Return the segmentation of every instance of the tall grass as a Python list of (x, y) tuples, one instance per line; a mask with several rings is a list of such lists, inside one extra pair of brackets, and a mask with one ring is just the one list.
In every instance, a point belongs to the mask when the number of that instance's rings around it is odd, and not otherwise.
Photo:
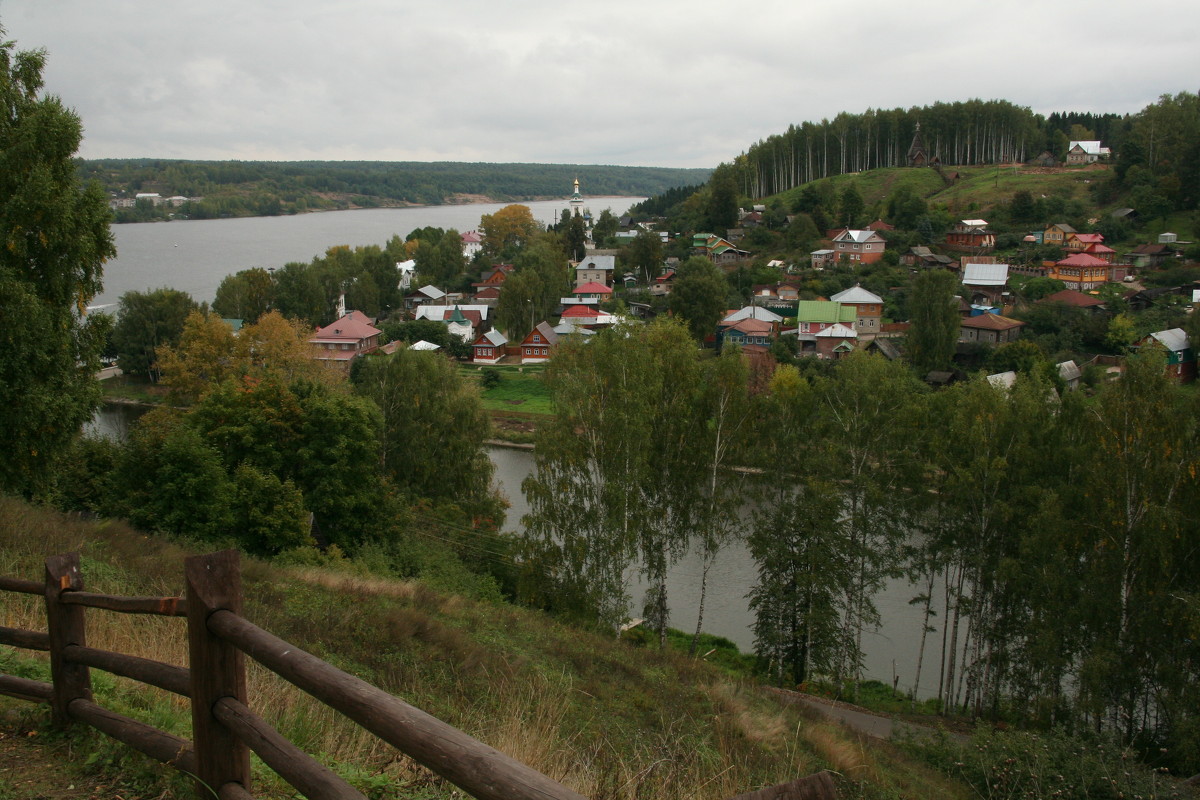
[[(844, 775), (848, 796), (893, 796), (888, 761), (881, 767), (852, 736), (765, 700), (752, 685), (727, 682), (716, 668), (677, 652), (636, 649), (611, 637), (569, 628), (536, 612), (439, 593), (422, 584), (373, 578), (360, 567), (341, 572), (267, 564), (243, 560), (246, 617), (273, 633), (390, 692), (591, 798), (720, 799), (832, 767)], [(182, 562), (188, 548), (135, 532), (118, 523), (93, 523), (52, 514), (0, 497), (0, 574), (38, 579), (45, 556), (75, 550), (82, 552), (85, 589), (127, 595), (171, 595), (183, 592)], [(251, 662), (248, 671), (249, 703), (284, 735), (334, 768), (372, 798), (451, 798), (453, 787), (302, 692)], [(89, 645), (180, 665), (186, 664), (186, 638), (183, 619), (121, 615), (92, 609), (87, 612)], [(186, 700), (93, 670), (97, 702), (190, 739), (190, 719)], [(4, 625), (41, 631), (45, 626), (39, 598), (2, 594)], [(280, 780), (255, 761), (257, 797), (292, 797)], [(186, 796), (188, 785), (162, 769), (162, 798)], [(5, 659), (37, 664), (37, 657), (23, 652)], [(106, 755), (102, 760), (111, 769), (129, 768)], [(954, 796), (939, 790), (922, 796)]]

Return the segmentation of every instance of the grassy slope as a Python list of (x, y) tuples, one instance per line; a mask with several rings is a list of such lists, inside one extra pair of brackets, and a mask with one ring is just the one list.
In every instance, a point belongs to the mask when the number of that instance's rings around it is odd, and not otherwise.
[[(567, 627), (538, 613), (510, 606), (485, 604), (437, 593), (422, 585), (370, 578), (360, 573), (289, 569), (244, 561), (248, 619), (374, 683), (594, 798), (722, 798), (829, 767), (843, 774), (843, 797), (959, 797), (963, 791), (884, 747), (866, 746), (826, 723), (778, 708), (751, 686), (729, 683), (711, 666), (674, 654), (635, 649), (611, 638)], [(77, 549), (83, 553), (86, 585), (90, 590), (129, 594), (173, 594), (181, 591), (183, 548), (109, 524), (100, 526), (63, 518), (0, 497), (0, 574), (36, 578), (45, 555)], [(250, 673), (251, 704), (301, 747), (319, 754), (373, 797), (449, 797), (448, 786), (270, 675), (256, 669)], [(89, 612), (89, 645), (184, 664), (182, 621)], [(93, 671), (101, 703), (188, 737), (187, 707), (178, 699)], [(188, 786), (97, 736), (80, 735), (73, 746), (78, 758), (92, 757), (137, 785), (123, 796), (185, 796)], [(3, 597), (7, 626), (42, 630), (39, 603), (10, 595)], [(45, 664), (29, 654), (0, 647), (0, 671), (45, 675)], [(284, 790), (260, 769), (256, 796), (286, 797)], [(43, 726), (45, 713), (25, 712), (25, 725)]]
[[(1086, 201), (1089, 182), (1105, 176), (1105, 172), (1098, 170), (1068, 169), (1052, 172), (1028, 168), (965, 167), (955, 170), (948, 168), (947, 172), (958, 171), (960, 179), (948, 187), (933, 169), (888, 168), (853, 174), (835, 176), (814, 182), (817, 186), (827, 181), (838, 193), (849, 183), (855, 183), (869, 209), (877, 203), (886, 210), (886, 196), (902, 186), (907, 186), (930, 203), (946, 205), (952, 212), (965, 212), (973, 207), (982, 211), (1009, 201), (1014, 193), (1023, 189), (1029, 191), (1035, 196), (1057, 194)], [(796, 188), (778, 195), (788, 204), (798, 196), (802, 189)]]

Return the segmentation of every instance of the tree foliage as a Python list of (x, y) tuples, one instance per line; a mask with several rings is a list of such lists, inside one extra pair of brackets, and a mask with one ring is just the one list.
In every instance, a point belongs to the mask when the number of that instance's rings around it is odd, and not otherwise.
[(718, 323), (727, 309), (729, 286), (724, 273), (707, 259), (700, 256), (694, 256), (679, 267), (669, 299), (669, 309), (686, 322), (693, 338), (702, 342), (705, 338), (714, 334)]
[(382, 466), (396, 488), (412, 498), (454, 503), (474, 515), (496, 516), (491, 490), (492, 465), (482, 445), (491, 427), (475, 387), (464, 382), (454, 364), (437, 353), (402, 349), (389, 356), (369, 357), (355, 376), (356, 392), (374, 402), (382, 413)]
[(0, 489), (30, 495), (45, 488), (51, 462), (67, 448), (83, 423), (91, 417), (100, 402), (95, 376), (106, 327), (105, 317), (84, 318), (85, 307), (100, 289), (103, 261), (115, 255), (104, 195), (96, 184), (81, 188), (72, 158), (81, 143), (81, 120), (55, 97), (42, 94), (43, 51), (17, 51), (13, 42), (3, 41), (4, 31), (0, 28), (0, 313), (0, 401), (5, 409), (6, 433), (0, 457)]
[(913, 282), (908, 302), (911, 326), (906, 338), (907, 355), (915, 370), (922, 376), (932, 370), (943, 370), (949, 368), (959, 332), (959, 318), (954, 295), (956, 284), (954, 273), (943, 270), (925, 270)]

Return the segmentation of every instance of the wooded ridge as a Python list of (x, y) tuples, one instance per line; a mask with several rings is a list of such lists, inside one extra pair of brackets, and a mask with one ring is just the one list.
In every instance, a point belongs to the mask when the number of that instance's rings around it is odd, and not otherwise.
[[(712, 170), (674, 168), (522, 163), (500, 164), (456, 162), (323, 162), (199, 161), (156, 159), (76, 159), (80, 179), (98, 181), (114, 202), (117, 221), (138, 221), (175, 216), (193, 218), (290, 214), (311, 210), (438, 204), (484, 200), (513, 201), (568, 196), (577, 177), (588, 196), (618, 195), (623, 196), (655, 195), (681, 185), (703, 183)], [(138, 203), (139, 193), (187, 199), (178, 206), (145, 199)]]

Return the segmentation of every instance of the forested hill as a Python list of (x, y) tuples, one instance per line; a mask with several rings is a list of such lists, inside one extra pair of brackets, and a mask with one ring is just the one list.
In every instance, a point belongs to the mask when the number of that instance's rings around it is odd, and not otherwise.
[(869, 109), (861, 113), (840, 113), (832, 119), (789, 126), (788, 130), (755, 143), (735, 161), (744, 193), (757, 197), (769, 196), (819, 178), (883, 167), (906, 166), (908, 153), (918, 129), (927, 155), (938, 158), (943, 164), (964, 166), (1026, 161), (1046, 151), (1063, 160), (1071, 140), (1100, 140), (1112, 149), (1131, 127), (1130, 115), (1057, 112), (1045, 117), (1008, 101), (976, 99), (904, 109)]
[(568, 196), (577, 177), (585, 196), (652, 196), (682, 185), (704, 183), (712, 170), (565, 164), (433, 162), (320, 162), (189, 161), (156, 159), (81, 159), (76, 161), (82, 180), (97, 179), (112, 198), (133, 198), (139, 193), (157, 193), (163, 197), (189, 197), (190, 202), (177, 208), (154, 207), (149, 201), (117, 211), (117, 221), (133, 221), (163, 217), (168, 213), (194, 218), (271, 215), (343, 208), (441, 204), (474, 200), (517, 201)]

